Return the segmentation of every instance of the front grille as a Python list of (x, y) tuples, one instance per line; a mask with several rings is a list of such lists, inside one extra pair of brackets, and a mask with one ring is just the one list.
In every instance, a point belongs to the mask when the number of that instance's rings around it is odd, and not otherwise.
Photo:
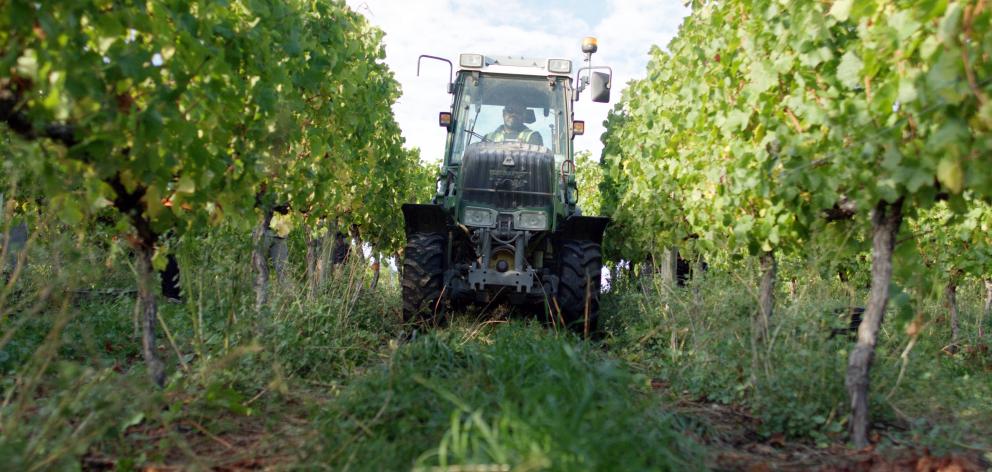
[(554, 159), (552, 154), (543, 146), (515, 143), (477, 143), (467, 149), (462, 161), (463, 184), (462, 188), (464, 201), (469, 204), (481, 205), (503, 209), (513, 209), (523, 207), (542, 207), (551, 205)]

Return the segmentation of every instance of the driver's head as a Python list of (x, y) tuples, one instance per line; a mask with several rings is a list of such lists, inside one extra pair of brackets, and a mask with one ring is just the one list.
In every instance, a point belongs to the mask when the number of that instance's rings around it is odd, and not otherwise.
[(512, 130), (518, 131), (524, 128), (524, 122), (527, 108), (523, 103), (514, 101), (509, 103), (504, 107), (503, 111), (504, 125), (508, 128)]

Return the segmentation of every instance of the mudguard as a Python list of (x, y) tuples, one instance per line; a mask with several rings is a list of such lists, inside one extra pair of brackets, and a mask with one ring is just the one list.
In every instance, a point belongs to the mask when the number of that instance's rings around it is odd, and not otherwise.
[(574, 240), (589, 240), (601, 245), (605, 229), (611, 221), (609, 217), (579, 216), (571, 216), (562, 222), (558, 230), (554, 234), (554, 239), (559, 240), (565, 239)]
[(402, 209), (405, 222), (405, 231), (407, 236), (414, 233), (435, 233), (446, 232), (454, 223), (450, 216), (440, 205), (428, 204), (408, 204), (402, 204)]

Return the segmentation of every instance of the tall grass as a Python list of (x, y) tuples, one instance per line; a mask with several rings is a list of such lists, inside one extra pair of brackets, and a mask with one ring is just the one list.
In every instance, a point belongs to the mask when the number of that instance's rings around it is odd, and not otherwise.
[[(79, 464), (125, 468), (162, 462), (207, 468), (218, 464), (191, 441), (199, 436), (223, 445), (245, 428), (244, 419), (260, 418), (271, 442), (266, 453), (280, 456), (283, 466), (378, 470), (394, 470), (487, 464), (518, 469), (587, 470), (667, 470), (699, 467), (701, 452), (681, 434), (645, 381), (583, 341), (524, 322), (477, 324), (463, 317), (447, 328), (405, 342), (399, 314), (399, 289), (395, 274), (385, 274), (375, 291), (368, 290), (367, 269), (358, 261), (334, 270), (316, 298), (307, 298), (301, 263), (293, 264), (283, 283), (273, 282), (269, 307), (254, 311), (247, 235), (232, 228), (220, 228), (209, 234), (168, 241), (182, 268), (183, 303), (162, 303), (158, 351), (167, 364), (168, 383), (163, 391), (148, 385), (138, 353), (127, 251), (117, 244), (92, 246), (71, 237), (46, 248), (64, 257), (75, 247), (77, 265), (60, 265), (65, 280), (50, 277), (57, 268), (38, 257), (26, 269), (24, 300), (42, 289), (61, 294), (34, 316), (19, 311), (6, 322), (21, 323), (21, 330), (10, 338), (21, 348), (3, 364), (8, 380), (3, 387), (8, 400), (0, 412), (0, 469), (76, 468)], [(90, 292), (79, 292), (73, 283), (82, 283)], [(633, 447), (648, 441), (652, 448)], [(259, 451), (229, 451), (227, 455)]]
[[(831, 328), (846, 328), (848, 321), (833, 312), (851, 305), (851, 288), (810, 271), (799, 274), (795, 293), (785, 284), (780, 284), (770, 338), (766, 345), (752, 346), (750, 320), (757, 309), (756, 278), (712, 271), (683, 288), (669, 288), (656, 281), (630, 285), (603, 298), (608, 349), (641, 371), (670, 385), (674, 397), (748, 406), (762, 421), (760, 431), (768, 437), (778, 433), (797, 438), (808, 438), (822, 444), (845, 440), (847, 404), (844, 377), (851, 340), (843, 334), (830, 339)], [(983, 308), (979, 280), (963, 285), (959, 299), (963, 330), (968, 332), (961, 351), (953, 355), (943, 349), (950, 341), (950, 328), (940, 300), (926, 299), (915, 306), (925, 322), (914, 347), (908, 352), (902, 377), (903, 356), (910, 339), (892, 313), (882, 330), (872, 373), (872, 414), (880, 424), (905, 431), (904, 437), (941, 450), (948, 448), (992, 448), (992, 370), (987, 357), (980, 354), (989, 341), (977, 339), (976, 323)]]
[(251, 416), (280, 407), (287, 399), (298, 399), (296, 381), (328, 382), (341, 379), (377, 359), (376, 353), (398, 331), (397, 285), (384, 280), (378, 291), (360, 293), (367, 284), (365, 269), (358, 260), (335, 270), (312, 301), (303, 295), (300, 265), (292, 266), (284, 284), (273, 284), (272, 306), (260, 313), (252, 309), (249, 237), (233, 228), (219, 228), (207, 235), (192, 235), (168, 242), (182, 269), (183, 304), (160, 303), (159, 352), (166, 362), (169, 381), (164, 391), (148, 385), (139, 355), (140, 339), (136, 333), (131, 268), (128, 250), (96, 227), (90, 235), (64, 235), (57, 226), (38, 227), (43, 243), (33, 246), (0, 320), (0, 366), (4, 402), (0, 405), (0, 470), (71, 468), (89, 460), (109, 460), (117, 466), (174, 461), (200, 462), (186, 439), (190, 426), (223, 431), (225, 416)]
[[(794, 295), (781, 285), (769, 343), (753, 347), (749, 324), (757, 303), (748, 277), (712, 271), (682, 290), (630, 283), (604, 296), (605, 342), (595, 345), (525, 320), (478, 322), (469, 314), (457, 315), (450, 325), (407, 340), (411, 328), (400, 324), (400, 295), (395, 273), (385, 271), (376, 290), (368, 290), (368, 269), (359, 259), (335, 269), (313, 299), (308, 297), (302, 269), (302, 240), (293, 232), (290, 270), (282, 284), (273, 279), (270, 305), (256, 312), (249, 265), (251, 243), (246, 232), (229, 226), (167, 242), (182, 266), (183, 303), (161, 303), (158, 350), (168, 369), (165, 389), (150, 387), (139, 355), (129, 251), (98, 226), (86, 235), (65, 234), (58, 225), (42, 222), (27, 265), (5, 291), (0, 322), (0, 470), (76, 469), (82, 466), (126, 469), (160, 463), (207, 469), (267, 456), (267, 467), (348, 470), (689, 470), (703, 468), (706, 452), (691, 439), (692, 420), (668, 411), (672, 398), (744, 405), (762, 420), (761, 431), (825, 443), (844, 439), (846, 399), (842, 381), (850, 341), (843, 336), (827, 340), (830, 328), (845, 326), (831, 312), (852, 302), (849, 290), (813, 273), (803, 275)], [(907, 336), (892, 323), (883, 329), (872, 381), (874, 417), (905, 429), (903, 435), (936, 448), (989, 448), (992, 374), (974, 333), (984, 294), (976, 283), (961, 285), (962, 349), (952, 355), (942, 350), (951, 336), (938, 299), (919, 306), (927, 321), (900, 377)], [(649, 385), (669, 385), (664, 396)]]
[[(117, 434), (133, 420), (144, 405), (126, 377), (118, 373), (119, 364), (108, 354), (115, 351), (121, 338), (128, 335), (132, 321), (113, 292), (102, 292), (101, 299), (88, 301), (90, 310), (82, 310), (78, 303), (93, 295), (92, 287), (101, 278), (92, 270), (117, 256), (105, 247), (93, 252), (86, 238), (70, 234), (50, 219), (42, 217), (34, 221), (34, 232), (16, 266), (5, 269), (0, 306), (0, 366), (2, 396), (0, 403), (0, 468), (7, 470), (46, 470), (78, 467), (78, 459), (95, 440)], [(101, 313), (113, 313), (124, 323), (108, 323)], [(114, 352), (123, 359), (138, 352), (135, 348)]]
[(332, 403), (318, 418), (325, 436), (312, 450), (309, 460), (357, 470), (434, 470), (595, 470), (683, 470), (701, 467), (701, 452), (681, 434), (642, 378), (570, 335), (555, 335), (531, 322), (498, 323), (482, 328), (473, 324), (457, 323), (446, 331), (430, 333), (392, 351), (387, 362), (343, 391), (341, 401)]

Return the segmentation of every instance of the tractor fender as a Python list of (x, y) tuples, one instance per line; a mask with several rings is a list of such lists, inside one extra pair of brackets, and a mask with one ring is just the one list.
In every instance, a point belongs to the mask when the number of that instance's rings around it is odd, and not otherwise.
[(450, 226), (454, 224), (449, 214), (440, 205), (430, 204), (411, 204), (407, 203), (402, 205), (402, 210), (405, 222), (405, 231), (408, 238), (411, 234), (418, 233), (437, 233), (446, 232)]
[(563, 221), (554, 235), (554, 239), (559, 240), (589, 240), (601, 245), (604, 231), (611, 219), (607, 217), (581, 216), (571, 216)]

